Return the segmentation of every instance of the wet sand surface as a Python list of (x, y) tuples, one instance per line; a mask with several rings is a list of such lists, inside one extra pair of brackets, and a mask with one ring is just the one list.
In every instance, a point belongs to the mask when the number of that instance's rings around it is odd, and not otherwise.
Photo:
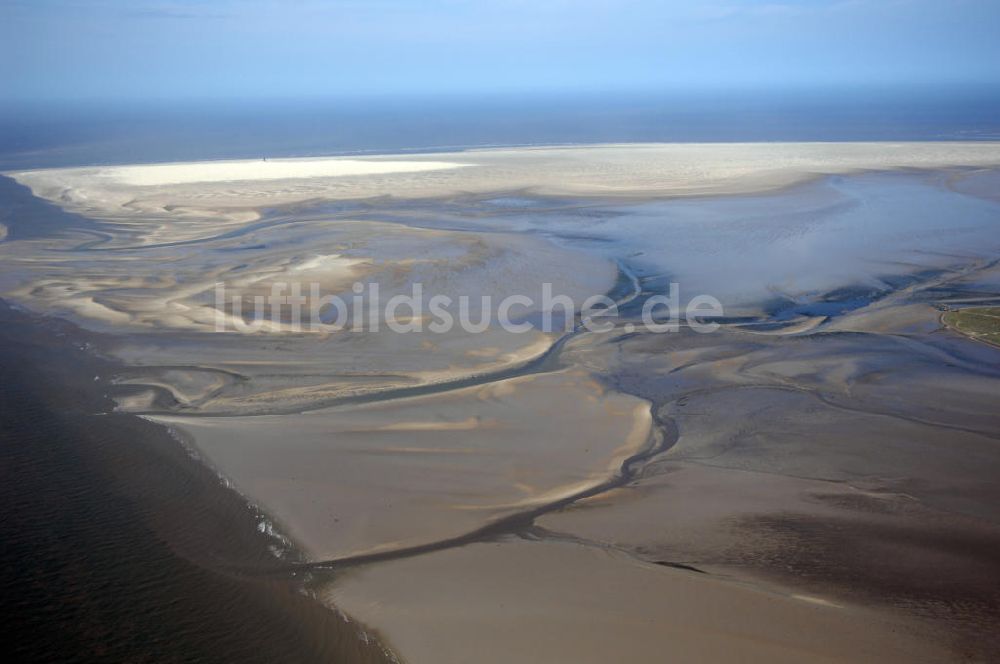
[(315, 560), (330, 560), (374, 551), (426, 544), (471, 531), (501, 517), (569, 495), (598, 484), (647, 443), (651, 425), (647, 402), (627, 395), (607, 392), (587, 373), (562, 371), (497, 381), (435, 395), (398, 399), (386, 402), (312, 410), (295, 418), (295, 438), (275, 447), (289, 425), (288, 416), (227, 417), (222, 424), (215, 418), (157, 416), (153, 419), (189, 435), (206, 458), (247, 494), (256, 497)]
[(266, 573), (279, 558), (294, 562), (296, 554), (280, 540), (260, 529), (263, 518), (161, 429), (133, 416), (113, 413), (114, 403), (105, 393), (118, 366), (85, 351), (88, 334), (62, 321), (45, 320), (13, 309), (0, 300), (0, 410), (2, 547), (0, 551), (0, 587), (6, 612), (0, 634), (8, 655), (18, 661), (107, 662), (386, 662), (395, 661), (360, 626), (305, 596), (297, 576)]
[[(273, 558), (270, 569), (307, 574), (309, 590), (355, 619), (405, 661), (593, 661), (670, 656), (672, 661), (985, 661), (1000, 645), (1000, 499), (1000, 350), (942, 328), (942, 310), (1000, 301), (1000, 206), (991, 192), (995, 144), (923, 146), (705, 148), (702, 170), (690, 171), (689, 148), (624, 148), (434, 155), (434, 161), (464, 165), (416, 172), (198, 184), (198, 171), (172, 170), (166, 184), (144, 184), (92, 169), (15, 174), (48, 204), (7, 182), (8, 196), (43, 216), (53, 203), (66, 209), (50, 231), (28, 234), (13, 219), (0, 251), (4, 295), (41, 314), (64, 317), (86, 329), (91, 350), (116, 363), (105, 388), (126, 420), (171, 433), (269, 518), (265, 527), (284, 534), (299, 558)], [(215, 321), (243, 322), (234, 310), (216, 311), (212, 291), (219, 280), (252, 295), (294, 278), (321, 283), (328, 292), (346, 294), (354, 281), (377, 281), (389, 297), (420, 281), (430, 293), (537, 296), (545, 280), (576, 302), (609, 292), (623, 314), (611, 330), (515, 334), (491, 324), (484, 333), (299, 332), (280, 320), (253, 334), (214, 332)], [(726, 307), (719, 331), (654, 333), (633, 328), (645, 299), (665, 291), (678, 281), (683, 298), (710, 293)], [(781, 168), (761, 169), (780, 154)]]
[(563, 542), (518, 540), (474, 545), (351, 572), (332, 586), (331, 600), (372, 624), (388, 624), (393, 642), (415, 662), (452, 661), (606, 662), (631, 660), (776, 662), (829, 661), (881, 661), (936, 662), (948, 657), (945, 650), (899, 634), (899, 625), (873, 612), (843, 608), (767, 592), (699, 574), (638, 563), (633, 557), (598, 547)]

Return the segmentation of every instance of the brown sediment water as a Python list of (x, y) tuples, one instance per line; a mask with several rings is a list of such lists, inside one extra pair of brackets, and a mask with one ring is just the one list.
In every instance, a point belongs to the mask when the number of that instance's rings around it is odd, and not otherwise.
[(89, 336), (70, 324), (17, 311), (0, 301), (0, 520), (3, 538), (0, 589), (4, 604), (3, 639), (8, 655), (22, 661), (291, 662), (390, 662), (394, 658), (360, 626), (308, 596), (305, 575), (255, 573), (297, 558), (286, 542), (267, 532), (264, 516), (194, 459), (161, 427), (131, 415), (112, 412), (113, 402), (104, 395), (116, 366), (84, 350)]

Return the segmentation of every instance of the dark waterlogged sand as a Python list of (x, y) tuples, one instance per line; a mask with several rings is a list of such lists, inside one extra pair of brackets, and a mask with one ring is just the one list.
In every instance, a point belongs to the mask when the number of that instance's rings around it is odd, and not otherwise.
[[(290, 183), (190, 185), (107, 192), (74, 175), (88, 198), (64, 190), (64, 206), (97, 218), (74, 217), (9, 184), (24, 218), (65, 215), (47, 231), (31, 234), (12, 226), (0, 282), (22, 305), (78, 322), (83, 329), (5, 310), (11, 409), (3, 409), (10, 446), (11, 507), (39, 495), (39, 513), (17, 512), (13, 581), (28, 627), (62, 633), (90, 645), (142, 653), (150, 619), (179, 654), (211, 649), (210, 659), (364, 661), (388, 648), (410, 662), (609, 661), (990, 661), (1000, 623), (1000, 447), (1000, 350), (941, 328), (944, 308), (995, 303), (1000, 296), (1000, 206), (992, 199), (990, 170), (949, 169), (778, 179), (755, 194), (689, 198), (553, 195), (518, 190), (276, 206), (255, 218), (232, 206), (210, 214), (204, 202), (303, 195)], [(215, 279), (278, 280), (304, 274), (335, 290), (370, 278), (394, 293), (419, 280), (445, 292), (509, 293), (546, 279), (575, 297), (607, 290), (622, 306), (623, 317), (610, 332), (557, 335), (332, 335), (208, 333), (201, 312)], [(687, 294), (711, 293), (727, 308), (719, 332), (654, 334), (629, 329), (646, 297), (664, 292), (672, 280)], [(440, 189), (473, 167), (399, 179), (404, 190)], [(290, 542), (259, 532), (262, 516), (216, 479), (216, 471), (263, 510)], [(350, 623), (295, 590), (304, 588), (356, 620)], [(163, 205), (174, 195), (191, 207), (187, 217)], [(531, 152), (510, 156), (514, 167), (533, 167)], [(349, 198), (331, 178), (323, 195)], [(850, 147), (833, 147), (839, 159), (855, 159)], [(626, 148), (614, 148), (614, 159), (628, 167)], [(191, 460), (180, 439), (212, 470)], [(39, 541), (50, 555), (30, 556)], [(109, 624), (121, 638), (108, 647)]]
[(104, 395), (116, 366), (83, 350), (88, 335), (71, 325), (18, 312), (0, 300), (0, 445), (0, 519), (3, 537), (0, 590), (5, 611), (1, 632), (6, 654), (18, 661), (195, 662), (390, 662), (380, 647), (366, 639), (360, 628), (301, 593), (307, 585), (301, 576), (267, 572), (277, 566), (273, 548), (282, 544), (258, 529), (261, 517), (205, 467), (191, 458), (164, 429), (132, 416), (111, 413), (114, 404)]

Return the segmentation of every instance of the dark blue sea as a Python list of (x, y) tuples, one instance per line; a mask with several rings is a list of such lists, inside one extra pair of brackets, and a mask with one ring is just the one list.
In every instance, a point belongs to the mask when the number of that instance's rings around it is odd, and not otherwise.
[(0, 106), (0, 170), (79, 165), (213, 159), (436, 151), (476, 147), (629, 142), (1000, 140), (1000, 90), (957, 88), (750, 92), (745, 90), (651, 94), (504, 95), (467, 97), (380, 97), (279, 100), (23, 102)]

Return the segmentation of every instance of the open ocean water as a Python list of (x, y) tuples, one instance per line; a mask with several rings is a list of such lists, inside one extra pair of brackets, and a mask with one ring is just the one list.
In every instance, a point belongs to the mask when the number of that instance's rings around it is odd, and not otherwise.
[(402, 98), (384, 97), (279, 101), (98, 102), (9, 104), (0, 109), (0, 171), (75, 165), (417, 151), (440, 151), (480, 147), (617, 142), (1000, 140), (1000, 90), (987, 91), (957, 87), (932, 89), (766, 92), (724, 91), (678, 94), (602, 94)]

